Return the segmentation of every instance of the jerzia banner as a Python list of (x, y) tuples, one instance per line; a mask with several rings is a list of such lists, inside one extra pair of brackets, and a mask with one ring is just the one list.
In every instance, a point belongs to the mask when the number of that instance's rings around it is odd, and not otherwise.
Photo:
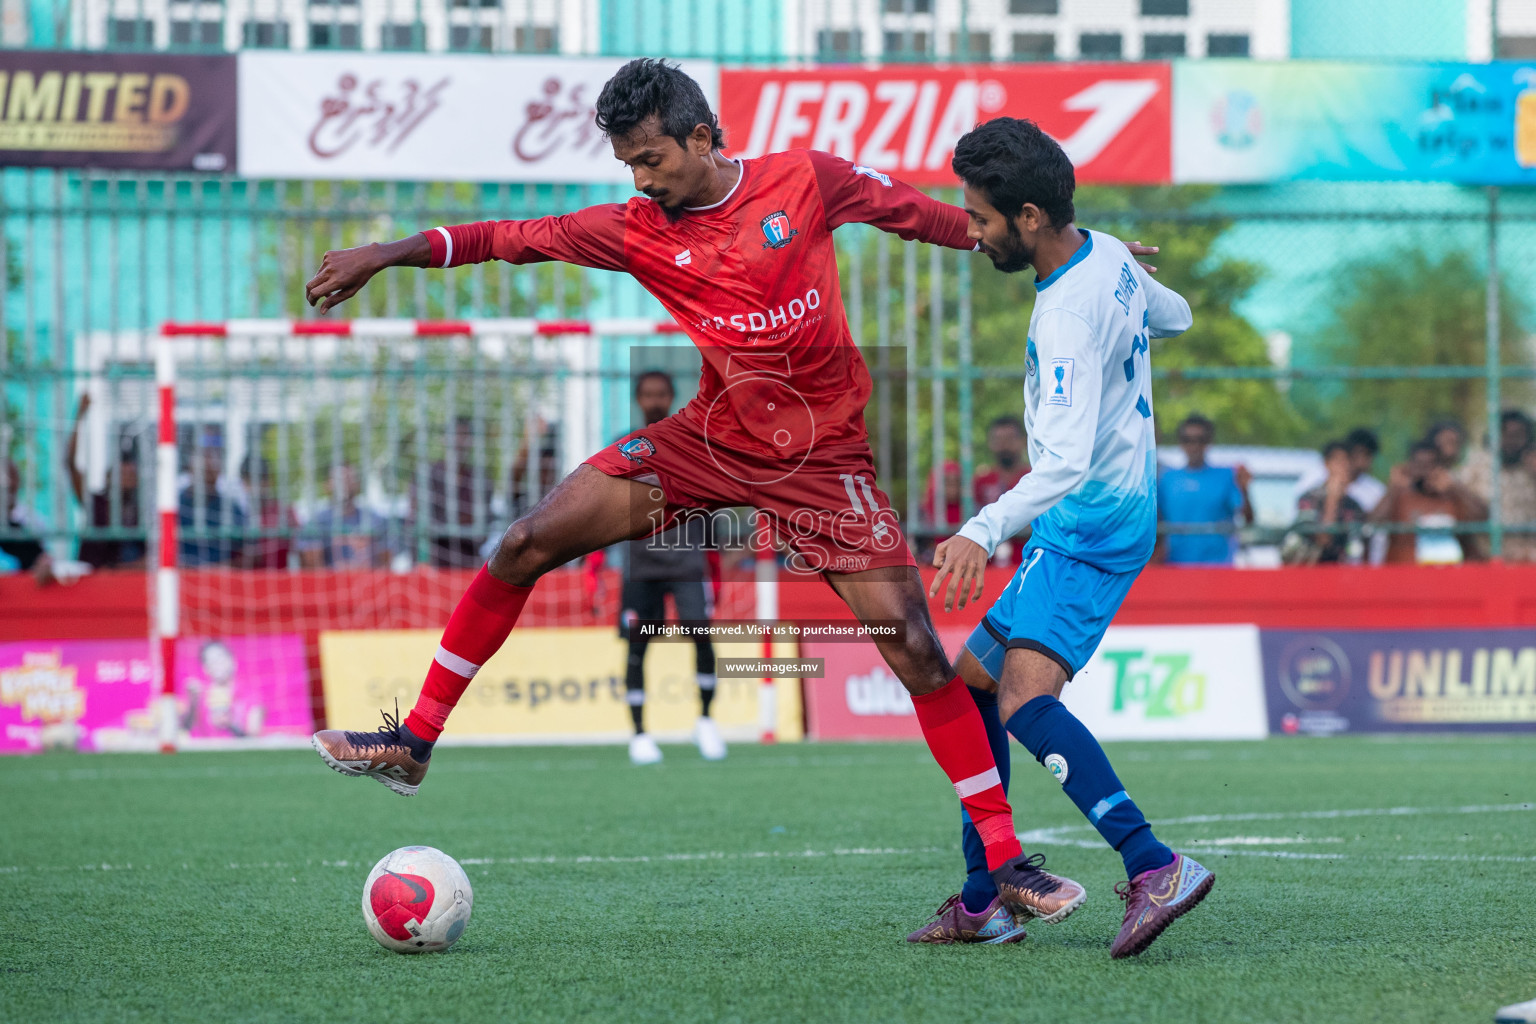
[(1262, 639), (1270, 729), (1277, 734), (1323, 734), (1350, 731), (1530, 730), (1536, 727), (1536, 629), (1488, 630), (1314, 631), (1263, 630)]
[(236, 57), (224, 56), (16, 51), (0, 51), (0, 165), (222, 171), (236, 167)]

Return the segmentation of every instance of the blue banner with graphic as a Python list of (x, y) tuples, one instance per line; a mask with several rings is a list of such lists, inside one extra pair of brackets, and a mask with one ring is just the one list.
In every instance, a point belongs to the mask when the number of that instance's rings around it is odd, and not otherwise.
[(1324, 630), (1261, 630), (1266, 697), (1271, 735), (1355, 732), (1536, 730), (1536, 628), (1510, 629)]
[(1172, 165), (1174, 182), (1255, 183), (1291, 180), (1432, 180), (1474, 184), (1536, 184), (1536, 64), (1501, 62), (1486, 64), (1407, 64), (1327, 62), (1181, 61), (1174, 64)]

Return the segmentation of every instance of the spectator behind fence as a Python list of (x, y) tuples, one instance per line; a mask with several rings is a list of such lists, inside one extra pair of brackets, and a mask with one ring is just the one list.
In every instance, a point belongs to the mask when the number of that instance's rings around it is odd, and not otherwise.
[[(1519, 410), (1507, 409), (1501, 415), (1499, 446), (1500, 519), (1505, 526), (1536, 523), (1536, 449), (1533, 444), (1536, 434), (1529, 417)], [(1493, 454), (1485, 449), (1470, 454), (1457, 477), (1486, 505), (1492, 501)], [(1536, 534), (1505, 532), (1500, 554), (1506, 561), (1536, 561)], [(1478, 550), (1485, 555), (1490, 550), (1487, 538), (1478, 538)]]
[(20, 472), (15, 463), (8, 460), (5, 464), (5, 486), (3, 495), (7, 506), (5, 524), (7, 530), (24, 532), (24, 536), (16, 539), (0, 540), (0, 573), (30, 572), (40, 587), (53, 581), (52, 560), (43, 544), (43, 523), (20, 502)]
[[(1366, 513), (1371, 512), (1384, 497), (1387, 487), (1373, 475), (1374, 461), (1379, 451), (1379, 441), (1375, 432), (1366, 427), (1352, 429), (1341, 442), (1348, 457), (1351, 477), (1347, 492)], [(1303, 475), (1296, 485), (1298, 497), (1325, 484), (1329, 475), (1327, 468), (1323, 467)]]
[(1281, 555), (1283, 563), (1293, 565), (1330, 564), (1360, 561), (1364, 550), (1360, 535), (1368, 514), (1349, 490), (1355, 476), (1355, 466), (1345, 442), (1334, 440), (1321, 449), (1326, 480), (1299, 497), (1296, 524), (1282, 541)]
[[(82, 540), (79, 549), (79, 559), (95, 568), (142, 568), (146, 565), (147, 535), (142, 532), (139, 484), (139, 446), (135, 438), (124, 434), (119, 440), (117, 467), (109, 468), (104, 488), (87, 496), (85, 492), (85, 477), (76, 464), (78, 440), (83, 418), (92, 404), (89, 393), (81, 395), (72, 431), (66, 446), (65, 463), (73, 493), (83, 509), (88, 511), (90, 527), (99, 529), (117, 527), (138, 532), (127, 538), (103, 540), (96, 539)], [(117, 494), (118, 516), (114, 522), (112, 503), (114, 490)]]
[[(193, 456), (191, 467), (192, 480), (180, 491), (178, 516), (180, 533), (179, 560), (182, 567), (231, 564), (241, 555), (241, 542), (228, 534), (245, 530), (247, 514), (237, 501), (222, 493), (220, 482), (224, 466), (223, 438), (215, 432), (204, 435), (201, 447)], [(196, 538), (188, 537), (190, 530), (220, 535)]]
[(297, 546), (301, 563), (306, 568), (331, 568), (354, 569), (389, 566), (391, 554), (386, 542), (387, 520), (374, 511), (361, 505), (358, 500), (362, 493), (361, 477), (356, 467), (342, 464), (334, 469), (331, 501), (312, 516)]
[(1385, 561), (1389, 564), (1445, 564), (1478, 559), (1481, 551), (1472, 536), (1454, 534), (1453, 529), (1457, 523), (1484, 521), (1489, 507), (1441, 464), (1441, 455), (1436, 446), (1421, 440), (1410, 448), (1408, 461), (1392, 468), (1387, 494), (1369, 517), (1372, 522), (1414, 527), (1413, 532), (1393, 532), (1388, 539)]
[(1247, 490), (1252, 477), (1245, 467), (1219, 467), (1209, 465), (1206, 460), (1208, 448), (1214, 440), (1215, 426), (1209, 419), (1197, 413), (1188, 416), (1178, 426), (1177, 437), (1187, 461), (1185, 468), (1165, 470), (1157, 484), (1158, 516), (1163, 523), (1185, 526), (1208, 525), (1212, 530), (1202, 533), (1171, 533), (1164, 536), (1160, 549), (1161, 559), (1170, 564), (1197, 565), (1229, 565), (1233, 562), (1236, 546), (1232, 528), (1235, 517), (1240, 515), (1244, 523), (1253, 522), (1253, 513)]
[[(978, 509), (997, 501), (1000, 496), (1013, 488), (1030, 470), (1026, 457), (1026, 435), (1023, 422), (1017, 415), (1001, 415), (988, 424), (986, 443), (992, 462), (979, 470), (973, 479), (973, 495)], [(1027, 531), (998, 545), (991, 561), (994, 565), (1016, 565), (1021, 562), (1024, 542), (1028, 535)]]
[[(429, 474), (427, 517), (431, 564), (438, 567), (475, 568), (482, 564), (480, 550), (484, 537), (469, 529), (477, 524), (486, 531), (491, 525), (489, 502), (495, 488), (485, 467), (475, 465), (475, 424), (471, 416), (456, 417), (450, 444), (453, 466), (453, 476), (450, 482), (450, 461), (447, 457), (431, 464)], [(442, 526), (457, 530), (452, 533), (431, 531)], [(450, 506), (450, 488), (454, 502)]]
[(242, 477), (245, 487), (245, 500), (240, 507), (264, 536), (243, 543), (239, 562), (245, 568), (268, 569), (288, 569), (293, 532), (297, 527), (297, 520), (292, 508), (283, 505), (279, 499), (273, 465), (270, 460), (257, 457), (254, 453), (243, 460)]
[(1465, 429), (1459, 421), (1453, 419), (1438, 421), (1430, 427), (1425, 436), (1425, 440), (1436, 448), (1441, 466), (1454, 471), (1461, 463), (1465, 453), (1466, 437)]

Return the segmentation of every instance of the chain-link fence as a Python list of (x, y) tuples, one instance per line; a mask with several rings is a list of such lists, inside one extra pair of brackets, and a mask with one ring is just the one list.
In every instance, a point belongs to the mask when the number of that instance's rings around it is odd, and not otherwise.
[[(1524, 421), (1500, 414), (1532, 407), (1530, 255), (1536, 255), (1536, 208), (1525, 193), (1433, 185), (1310, 184), (1259, 188), (1080, 189), (1079, 223), (1161, 246), (1158, 277), (1190, 298), (1196, 328), (1154, 348), (1155, 402), (1169, 468), (1182, 468), (1175, 426), (1197, 412), (1215, 424), (1213, 463), (1240, 461), (1251, 474), (1255, 521), (1169, 526), (1168, 532), (1238, 532), (1257, 558), (1279, 558), (1306, 489), (1327, 485), (1319, 446), (1364, 428), (1381, 444), (1375, 463), (1350, 470), (1394, 483), (1395, 511), (1369, 529), (1464, 536), (1463, 557), (1524, 556), (1533, 477)], [(77, 544), (122, 541), (147, 520), (146, 488), (113, 490), (123, 459), (145, 451), (152, 420), (142, 339), (164, 322), (312, 316), (301, 287), (326, 249), (400, 236), (431, 224), (536, 216), (615, 198), (608, 188), (301, 183), (10, 168), (0, 178), (3, 230), (5, 448), (19, 473), (0, 481), (0, 499), (19, 510), (6, 537), (44, 535), (68, 558)], [(878, 383), (867, 417), (881, 475), (920, 546), (952, 530), (1015, 472), (1007, 418), (1019, 416), (1033, 275), (1001, 275), (982, 257), (911, 244), (862, 226), (838, 232), (844, 306)], [(461, 455), (493, 494), (513, 495), (510, 467), (530, 442), (523, 427), (536, 405), (517, 396), (570, 374), (591, 376), (590, 405), (567, 410), (555, 462), (561, 472), (630, 425), (631, 349), (646, 339), (617, 337), (601, 343), (588, 364), (508, 363), (474, 348), (382, 383), (366, 420), (383, 432), (327, 422), (315, 406), (293, 419), (292, 449), (276, 452), (281, 417), (271, 419), (209, 483), (247, 496), (260, 488), (263, 463), (295, 520), (262, 529), (300, 529), (307, 506), (332, 493), (339, 464), (369, 465), (360, 445), (427, 444), (428, 456), (360, 482), (383, 508), (408, 504), (418, 472), (464, 423), (477, 442)], [(353, 303), (352, 316), (430, 319), (532, 317), (555, 320), (664, 315), (629, 278), (550, 264), (522, 267), (493, 263), (447, 271), (388, 270)], [(212, 340), (187, 369), (187, 387), (254, 374)], [(1439, 422), (1459, 425), (1432, 481), (1410, 464), (1409, 447)], [(71, 446), (79, 395), (88, 391), (113, 409)], [(315, 379), (336, 373), (298, 345), (269, 357)], [(394, 548), (418, 558), (435, 527), (419, 516)], [(181, 472), (192, 477), (201, 436), (189, 429)], [(212, 417), (225, 445), (253, 427)], [(1314, 532), (1364, 532), (1345, 517)], [(315, 433), (306, 460), (302, 432)]]

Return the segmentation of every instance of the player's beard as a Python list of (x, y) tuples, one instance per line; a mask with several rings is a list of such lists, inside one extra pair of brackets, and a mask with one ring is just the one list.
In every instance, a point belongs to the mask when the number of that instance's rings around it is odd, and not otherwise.
[(984, 251), (992, 260), (996, 269), (1005, 273), (1014, 273), (1023, 271), (1032, 265), (1035, 254), (1034, 250), (1025, 244), (1016, 226), (1012, 221), (1007, 221), (1007, 235), (1003, 248), (984, 247)]

